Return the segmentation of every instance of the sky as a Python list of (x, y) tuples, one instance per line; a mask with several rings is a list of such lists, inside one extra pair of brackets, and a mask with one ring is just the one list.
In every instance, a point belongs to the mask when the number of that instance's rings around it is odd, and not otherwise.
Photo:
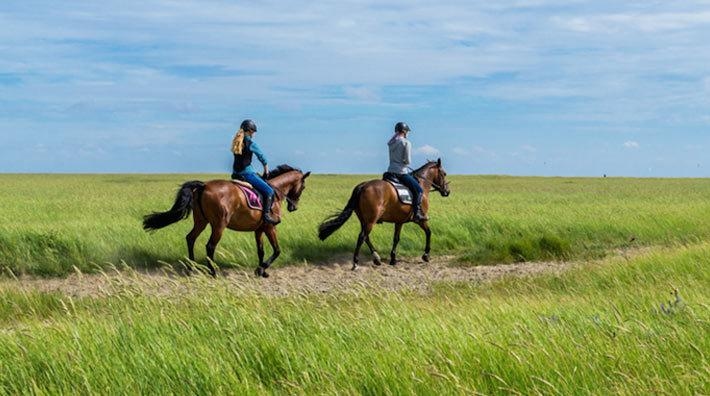
[(231, 173), (231, 139), (244, 118), (254, 119), (259, 127), (256, 139), (272, 165), (286, 163), (316, 173), (379, 173), (387, 169), (387, 143), (397, 120), (410, 124), (414, 167), (440, 157), (449, 174), (490, 174), (572, 176), (710, 177), (710, 1), (624, 1), (524, 0), (498, 1), (348, 0), (301, 2), (273, 1), (136, 1), (128, 0), (80, 1), (4, 0), (0, 8), (0, 173)]

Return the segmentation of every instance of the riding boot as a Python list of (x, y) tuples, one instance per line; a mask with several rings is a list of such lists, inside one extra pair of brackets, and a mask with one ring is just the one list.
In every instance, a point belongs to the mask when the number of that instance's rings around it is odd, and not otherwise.
[(418, 222), (424, 221), (428, 220), (428, 217), (423, 213), (422, 208), (422, 201), (423, 197), (420, 193), (416, 198), (413, 203), (412, 208), (413, 217), (413, 221)]
[(263, 221), (267, 223), (275, 225), (280, 223), (280, 219), (274, 219), (272, 216), (271, 209), (273, 202), (273, 196), (267, 196), (262, 197), (263, 209)]

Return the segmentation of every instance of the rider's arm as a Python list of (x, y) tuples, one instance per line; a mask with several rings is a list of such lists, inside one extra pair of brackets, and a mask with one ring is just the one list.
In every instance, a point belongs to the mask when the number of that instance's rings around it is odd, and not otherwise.
[(268, 162), (265, 156), (260, 148), (256, 143), (252, 141), (251, 146), (250, 145), (251, 150), (256, 156), (258, 160), (262, 163), (264, 169), (263, 174), (265, 178), (268, 174)]
[(258, 145), (254, 142), (252, 142), (250, 147), (252, 152), (254, 153), (259, 161), (262, 165), (267, 166), (268, 161), (267, 160), (264, 154)]
[(404, 153), (403, 158), (402, 160), (405, 165), (409, 165), (411, 162), (411, 144), (412, 143), (405, 139), (404, 144)]

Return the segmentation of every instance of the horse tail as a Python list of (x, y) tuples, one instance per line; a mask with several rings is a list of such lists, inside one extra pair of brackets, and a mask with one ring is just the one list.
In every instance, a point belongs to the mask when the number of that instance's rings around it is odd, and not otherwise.
[(144, 216), (143, 223), (144, 230), (149, 231), (157, 230), (187, 218), (191, 212), (193, 197), (193, 191), (197, 191), (198, 195), (198, 203), (201, 199), (200, 198), (205, 187), (205, 183), (198, 181), (188, 181), (183, 184), (177, 192), (175, 201), (171, 209), (165, 212), (157, 212)]
[(357, 206), (364, 183), (362, 183), (354, 188), (350, 198), (348, 202), (343, 210), (335, 213), (320, 224), (318, 228), (319, 233), (318, 234), (320, 240), (324, 240), (340, 228), (350, 217)]

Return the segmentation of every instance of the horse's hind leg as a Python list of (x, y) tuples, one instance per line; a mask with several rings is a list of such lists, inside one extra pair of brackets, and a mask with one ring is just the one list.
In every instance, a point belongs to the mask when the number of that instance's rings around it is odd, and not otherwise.
[(361, 232), (359, 233), (353, 258), (353, 265), (352, 270), (356, 270), (359, 263), (359, 252), (364, 241), (368, 239), (368, 245), (371, 246), (369, 242), (369, 235), (375, 223), (369, 223), (361, 222)]
[(390, 255), (390, 260), (389, 264), (392, 265), (396, 265), (397, 261), (396, 262), (397, 247), (400, 240), (400, 235), (403, 224), (401, 223), (396, 223), (395, 225), (394, 232), (392, 249)]
[(379, 255), (373, 245), (369, 237), (369, 235), (367, 235), (365, 239), (365, 242), (368, 246), (373, 257), (373, 263), (378, 266), (381, 265), (381, 259)]
[[(188, 251), (188, 256), (189, 260), (194, 262), (195, 258), (194, 253), (194, 245), (198, 237), (206, 227), (208, 223), (204, 217), (200, 214), (196, 213), (193, 215), (194, 223), (192, 230), (186, 235), (186, 239)], [(188, 262), (187, 272), (191, 272), (192, 268), (192, 264)]]
[(430, 253), (431, 231), (428, 225), (428, 221), (424, 221), (417, 224), (424, 230), (426, 238), (425, 252), (423, 256), (422, 255), (422, 260), (426, 262), (429, 262), (430, 257), (429, 253)]
[(219, 242), (226, 227), (226, 222), (221, 222), (216, 224), (212, 224), (212, 232), (207, 244), (206, 247), (208, 259), (207, 265), (210, 271), (210, 274), (214, 277), (216, 277), (216, 271), (212, 263), (214, 262), (214, 255), (216, 247)]

